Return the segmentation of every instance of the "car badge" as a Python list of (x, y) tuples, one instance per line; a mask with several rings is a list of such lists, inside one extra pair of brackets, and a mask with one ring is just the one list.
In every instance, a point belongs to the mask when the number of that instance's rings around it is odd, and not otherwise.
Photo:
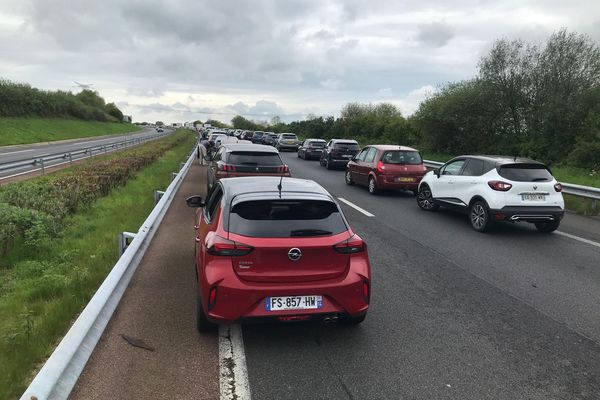
[(537, 190), (538, 187), (535, 185), (533, 187), (534, 190)]
[(256, 167), (256, 171), (258, 172), (259, 171), (259, 167)]
[(292, 261), (297, 261), (301, 258), (302, 254), (301, 250), (298, 248), (293, 248), (288, 251), (288, 258)]

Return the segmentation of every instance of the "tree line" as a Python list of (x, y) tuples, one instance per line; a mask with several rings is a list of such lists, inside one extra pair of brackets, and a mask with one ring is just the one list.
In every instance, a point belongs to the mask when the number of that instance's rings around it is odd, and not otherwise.
[(76, 94), (64, 91), (44, 91), (23, 83), (17, 83), (0, 79), (0, 117), (27, 117), (70, 118), (110, 122), (123, 122), (123, 112), (113, 103), (108, 103), (95, 91), (85, 89)]

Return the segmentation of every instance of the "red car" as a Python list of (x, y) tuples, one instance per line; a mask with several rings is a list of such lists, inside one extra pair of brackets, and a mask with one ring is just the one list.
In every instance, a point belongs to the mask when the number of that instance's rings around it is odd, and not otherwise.
[(348, 185), (358, 184), (366, 186), (371, 194), (375, 194), (381, 190), (392, 189), (396, 190), (401, 189), (410, 190), (417, 194), (419, 183), (426, 172), (426, 168), (418, 150), (405, 146), (383, 145), (372, 145), (365, 148), (349, 162), (346, 168), (345, 181)]
[(314, 319), (329, 322), (338, 321), (357, 325), (364, 320), (369, 306), (371, 283), (370, 266), (366, 244), (350, 227), (339, 206), (331, 195), (315, 181), (290, 178), (262, 177), (222, 178), (210, 194), (205, 205), (200, 196), (192, 196), (186, 200), (189, 207), (200, 207), (196, 213), (196, 264), (198, 291), (197, 322), (198, 331), (207, 331), (222, 323), (262, 321), (302, 321)]

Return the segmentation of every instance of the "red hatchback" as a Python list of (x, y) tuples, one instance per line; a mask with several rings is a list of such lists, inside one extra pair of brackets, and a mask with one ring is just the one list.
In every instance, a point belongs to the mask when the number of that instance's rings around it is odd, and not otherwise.
[(314, 181), (289, 178), (264, 177), (222, 178), (210, 194), (205, 204), (198, 195), (187, 199), (188, 206), (200, 207), (196, 214), (196, 264), (198, 291), (197, 324), (200, 332), (214, 328), (215, 324), (261, 320), (288, 321), (321, 320), (326, 322), (335, 321), (357, 324), (364, 320), (369, 306), (371, 283), (370, 266), (366, 244), (350, 227), (339, 206), (331, 195)]
[(410, 190), (417, 193), (419, 183), (426, 172), (426, 168), (418, 150), (404, 146), (382, 145), (372, 145), (366, 147), (348, 163), (345, 175), (345, 182), (349, 185), (358, 184), (366, 186), (371, 194), (376, 194), (379, 190), (394, 189)]

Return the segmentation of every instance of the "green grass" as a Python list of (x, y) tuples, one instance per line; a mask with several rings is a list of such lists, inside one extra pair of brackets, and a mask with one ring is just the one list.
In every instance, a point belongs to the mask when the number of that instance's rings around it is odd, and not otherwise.
[(133, 124), (110, 122), (88, 121), (70, 119), (48, 118), (16, 118), (0, 117), (0, 146), (9, 145), (36, 143), (97, 136), (121, 134), (140, 130), (141, 128)]
[(87, 209), (68, 217), (60, 236), (51, 241), (43, 242), (35, 249), (28, 248), (18, 243), (8, 256), (9, 268), (0, 271), (0, 399), (18, 398), (33, 376), (33, 371), (51, 352), (117, 260), (116, 235), (123, 231), (136, 231), (154, 206), (153, 189), (165, 189), (170, 181), (171, 172), (178, 170), (180, 162), (188, 156), (196, 138), (186, 132), (181, 132), (188, 137), (185, 141), (168, 151), (154, 163), (142, 170), (124, 186), (113, 190), (110, 195), (99, 199)]

